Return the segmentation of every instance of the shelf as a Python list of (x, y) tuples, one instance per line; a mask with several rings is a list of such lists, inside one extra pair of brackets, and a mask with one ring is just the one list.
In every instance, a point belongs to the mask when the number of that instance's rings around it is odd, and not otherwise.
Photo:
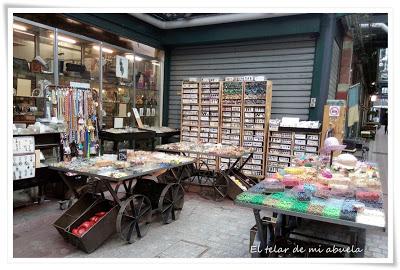
[(294, 157), (291, 155), (276, 154), (275, 154), (269, 153), (267, 154), (269, 155), (281, 157), (285, 157), (292, 158)]
[(265, 131), (265, 129), (261, 129), (257, 128), (259, 129), (253, 128), (242, 128), (245, 130), (250, 130), (261, 131)]
[[(282, 163), (289, 164), (292, 162), (290, 161), (286, 162), (282, 161), (279, 161), (267, 160), (268, 164), (269, 162), (273, 162)], [(272, 165), (267, 165), (270, 166)]]
[[(265, 104), (244, 104), (245, 107), (264, 107), (267, 105)], [(261, 113), (263, 113), (262, 111)]]
[(222, 128), (227, 129), (232, 129), (239, 130), (242, 128), (238, 127), (226, 127), (222, 126)]
[(269, 141), (269, 143), (283, 144), (286, 145), (293, 145), (290, 143), (291, 144), (287, 143), (281, 143)]
[(234, 104), (236, 105), (230, 104), (222, 104), (223, 108), (224, 106), (227, 107), (240, 107), (243, 105), (239, 104)]
[(15, 98), (33, 98), (42, 99), (46, 99), (46, 97), (42, 97), (32, 96), (12, 96)]
[(219, 106), (219, 104), (209, 103), (200, 103), (201, 106)]

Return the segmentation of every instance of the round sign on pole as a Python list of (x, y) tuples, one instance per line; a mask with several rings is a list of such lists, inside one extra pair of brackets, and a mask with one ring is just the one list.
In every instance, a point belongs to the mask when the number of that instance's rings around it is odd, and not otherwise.
[(338, 117), (340, 114), (340, 106), (330, 106), (329, 109), (329, 116), (332, 117)]

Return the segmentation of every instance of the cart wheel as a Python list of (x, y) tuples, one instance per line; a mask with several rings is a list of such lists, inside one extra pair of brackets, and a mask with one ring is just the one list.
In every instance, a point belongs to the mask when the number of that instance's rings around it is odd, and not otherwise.
[(214, 199), (215, 201), (219, 201), (223, 200), (226, 196), (228, 192), (228, 182), (226, 178), (222, 175), (221, 174), (217, 175), (214, 182), (213, 183), (214, 195)]
[(168, 184), (163, 190), (160, 196), (158, 207), (161, 214), (162, 220), (164, 224), (168, 224), (175, 220), (179, 218), (179, 215), (183, 207), (184, 201), (184, 190), (181, 184)]
[(116, 222), (116, 228), (122, 239), (126, 240), (130, 244), (141, 238), (145, 236), (149, 228), (152, 216), (152, 209), (150, 200), (146, 196), (140, 195), (133, 195), (123, 202), (119, 211)]

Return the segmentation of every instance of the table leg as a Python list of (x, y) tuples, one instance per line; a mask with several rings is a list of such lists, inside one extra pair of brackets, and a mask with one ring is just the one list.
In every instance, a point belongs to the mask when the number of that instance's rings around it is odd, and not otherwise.
[(133, 140), (129, 140), (129, 149), (134, 149), (134, 145)]
[(110, 193), (116, 203), (118, 203), (121, 207), (121, 201), (118, 197), (116, 193), (111, 186), (109, 182), (110, 181), (105, 180), (101, 178), (96, 177), (96, 180), (100, 182), (103, 186), (107, 188), (107, 189)]
[(114, 153), (117, 153), (118, 151), (118, 141), (114, 140), (113, 141), (113, 149)]
[(80, 196), (79, 192), (77, 191), (73, 185), (66, 176), (63, 172), (58, 172), (58, 173), (63, 181), (74, 195), (77, 198), (81, 197)]
[(353, 253), (350, 254), (350, 257), (364, 257), (365, 248), (365, 244), (366, 230), (361, 228), (352, 228), (350, 232), (350, 247), (354, 246), (353, 247), (353, 250), (356, 250), (357, 248), (362, 251), (361, 252)]
[(267, 238), (266, 232), (264, 229), (261, 218), (259, 209), (253, 209), (253, 211), (255, 218), (257, 229), (258, 233), (260, 237), (260, 247), (257, 248), (258, 251), (261, 251), (261, 253), (264, 253), (267, 246), (266, 240)]

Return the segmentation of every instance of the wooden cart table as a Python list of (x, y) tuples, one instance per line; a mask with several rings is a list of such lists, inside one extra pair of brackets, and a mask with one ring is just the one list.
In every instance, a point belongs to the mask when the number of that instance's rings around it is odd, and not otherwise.
[(139, 128), (118, 129), (110, 128), (112, 129), (101, 130), (99, 133), (99, 137), (101, 141), (101, 149), (104, 154), (104, 141), (111, 141), (114, 143), (113, 148), (114, 153), (117, 153), (118, 149), (118, 143), (120, 142), (129, 141), (129, 149), (135, 149), (135, 142), (145, 142), (146, 146), (141, 150), (150, 150), (154, 149), (154, 139), (156, 135), (156, 132), (149, 130), (137, 129)]
[[(97, 234), (112, 234), (116, 230), (125, 241), (132, 243), (143, 237), (148, 230), (153, 212), (159, 212), (164, 223), (169, 223), (178, 218), (184, 202), (184, 191), (180, 183), (182, 175), (177, 175), (176, 183), (159, 183), (142, 177), (163, 170), (171, 170), (175, 168), (188, 166), (196, 161), (192, 158), (184, 157), (157, 152), (136, 151), (139, 156), (146, 156), (151, 163), (139, 162), (140, 158), (136, 159), (136, 163), (122, 168), (124, 161), (117, 161), (117, 155), (106, 155), (94, 158), (77, 160), (70, 162), (59, 162), (48, 167), (58, 172), (65, 183), (79, 200), (68, 211), (53, 224), (65, 239), (87, 252), (91, 252), (100, 245), (102, 241), (92, 238), (101, 237)], [(77, 225), (76, 220), (82, 220), (82, 214), (90, 211), (81, 206), (83, 201), (87, 201), (86, 194), (96, 194), (100, 199), (109, 201), (116, 208), (115, 215), (108, 220), (108, 228), (113, 222), (115, 230), (105, 228), (100, 229), (85, 241), (84, 235), (81, 239), (71, 233), (73, 226)], [(65, 175), (75, 174), (88, 176), (88, 184), (80, 191), (74, 188), (70, 178)], [(112, 165), (100, 168), (95, 165), (105, 160)], [(104, 192), (110, 192), (111, 200), (106, 199)], [(80, 212), (71, 219), (72, 214), (67, 212)], [(117, 184), (115, 188), (111, 186), (112, 181)], [(124, 186), (124, 192), (120, 192), (120, 186)], [(77, 210), (73, 208), (80, 208), (84, 208)], [(89, 205), (92, 207), (94, 202)]]
[[(180, 142), (176, 143), (167, 144), (156, 146), (156, 150), (166, 152), (179, 153), (184, 155), (197, 154), (197, 160), (191, 174), (195, 177), (185, 178), (185, 184), (198, 186), (208, 188), (212, 188), (212, 193), (211, 197), (216, 201), (219, 201), (225, 198), (228, 193), (228, 188), (230, 181), (229, 177), (234, 172), (240, 172), (245, 164), (253, 157), (253, 150), (217, 144), (207, 143), (203, 144), (199, 143)], [(223, 170), (210, 170), (207, 164), (201, 160), (200, 156), (213, 156), (223, 158), (235, 159), (235, 161), (229, 164), (227, 168)], [(210, 197), (204, 189), (199, 193), (209, 199)]]

